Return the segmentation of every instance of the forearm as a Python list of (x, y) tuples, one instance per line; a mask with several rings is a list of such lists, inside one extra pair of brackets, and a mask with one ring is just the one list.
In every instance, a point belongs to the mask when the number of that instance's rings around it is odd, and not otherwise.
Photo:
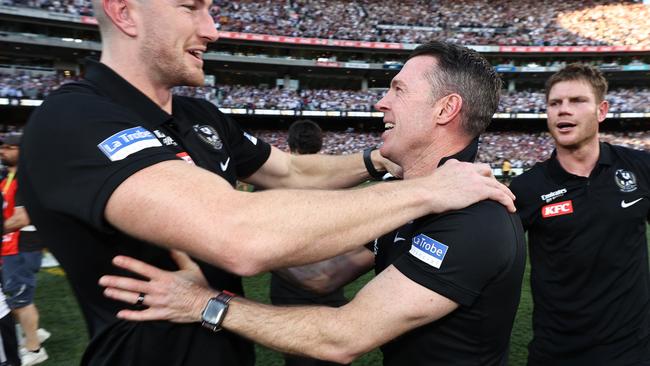
[(328, 294), (345, 285), (353, 281), (371, 269), (374, 263), (374, 254), (370, 251), (363, 247), (347, 253), (316, 263), (300, 266), (280, 269), (273, 272), (294, 284), (302, 287), (315, 293), (324, 294)]
[(245, 299), (235, 299), (223, 323), (224, 328), (232, 331), (265, 346), (281, 352), (294, 354), (341, 363), (350, 363), (361, 354), (351, 349), (358, 349), (359, 343), (363, 342), (363, 337), (355, 332), (350, 332), (340, 319), (341, 308), (334, 308), (321, 306), (285, 307), (274, 307), (252, 302)]
[[(274, 149), (268, 161), (260, 170), (244, 180), (264, 188), (333, 189), (352, 187), (371, 178), (364, 163), (362, 153), (346, 155), (326, 155), (322, 154), (292, 155), (283, 153)], [(370, 155), (374, 167), (380, 171), (387, 170), (386, 164), (395, 165), (384, 159), (376, 149)]]
[(16, 231), (30, 224), (30, 220), (24, 208), (20, 207), (16, 207), (13, 215), (4, 221), (4, 233), (8, 233)]
[(257, 261), (255, 273), (272, 269), (312, 263), (350, 251), (398, 227), (415, 218), (425, 215), (431, 209), (426, 203), (431, 192), (418, 189), (416, 183), (401, 182), (397, 184), (388, 183), (351, 191), (329, 191), (275, 190), (251, 194), (241, 193), (239, 202), (235, 206), (243, 208), (227, 218), (228, 222), (222, 222), (220, 226), (233, 228), (237, 233), (240, 248), (247, 247), (241, 256), (253, 264)]

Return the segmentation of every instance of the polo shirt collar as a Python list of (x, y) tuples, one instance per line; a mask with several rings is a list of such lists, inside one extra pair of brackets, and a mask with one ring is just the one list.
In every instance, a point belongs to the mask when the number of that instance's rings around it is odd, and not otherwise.
[[(549, 160), (548, 169), (549, 173), (555, 182), (562, 183), (571, 179), (580, 178), (585, 178), (583, 177), (578, 177), (568, 172), (562, 167), (557, 158), (557, 150), (554, 150)], [(600, 141), (599, 146), (599, 157), (596, 165), (593, 171), (593, 173), (604, 166), (612, 166), (612, 156), (611, 145)]]
[(162, 109), (154, 102), (130, 83), (105, 64), (91, 59), (86, 59), (85, 65), (86, 69), (84, 78), (102, 91), (105, 95), (118, 104), (126, 107), (137, 113), (143, 120), (138, 122), (148, 128), (153, 129), (174, 118)]
[(476, 158), (478, 150), (478, 143), (479, 139), (477, 137), (467, 146), (462, 150), (454, 155), (442, 158), (437, 166), (439, 167), (447, 161), (451, 159), (455, 159), (464, 162), (473, 162)]

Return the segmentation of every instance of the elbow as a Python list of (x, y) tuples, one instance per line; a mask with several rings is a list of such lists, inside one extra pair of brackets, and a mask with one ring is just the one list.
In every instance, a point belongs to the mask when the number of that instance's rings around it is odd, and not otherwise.
[(214, 253), (217, 258), (215, 258), (215, 262), (220, 262), (227, 271), (236, 275), (243, 277), (247, 277), (254, 276), (267, 271), (266, 260), (263, 256), (263, 251), (256, 250), (253, 246), (244, 244), (240, 241), (236, 240), (225, 247), (227, 250)]
[(364, 352), (358, 352), (348, 348), (344, 347), (339, 347), (335, 349), (332, 349), (328, 352), (322, 355), (323, 359), (324, 360), (341, 364), (350, 364), (364, 354)]

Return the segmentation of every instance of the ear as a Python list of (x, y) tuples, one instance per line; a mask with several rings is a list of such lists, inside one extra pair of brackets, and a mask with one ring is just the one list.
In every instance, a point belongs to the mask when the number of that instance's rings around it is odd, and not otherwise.
[(134, 37), (137, 36), (137, 29), (135, 20), (133, 16), (133, 9), (129, 0), (102, 0), (103, 9), (106, 15), (119, 30), (126, 35), (130, 37)]
[(455, 120), (459, 115), (462, 108), (463, 103), (463, 99), (460, 95), (456, 93), (452, 93), (441, 98), (436, 102), (437, 106), (436, 123), (440, 125), (445, 125)]
[(597, 110), (597, 118), (599, 123), (603, 122), (605, 119), (607, 115), (609, 109), (609, 105), (608, 101), (604, 100), (599, 103)]

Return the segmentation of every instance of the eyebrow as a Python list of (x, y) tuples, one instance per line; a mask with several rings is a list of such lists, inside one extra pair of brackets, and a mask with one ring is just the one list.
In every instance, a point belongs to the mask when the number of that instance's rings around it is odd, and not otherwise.
[(398, 86), (404, 88), (406, 87), (406, 85), (402, 80), (398, 79), (393, 79), (392, 78), (390, 87), (396, 87)]

